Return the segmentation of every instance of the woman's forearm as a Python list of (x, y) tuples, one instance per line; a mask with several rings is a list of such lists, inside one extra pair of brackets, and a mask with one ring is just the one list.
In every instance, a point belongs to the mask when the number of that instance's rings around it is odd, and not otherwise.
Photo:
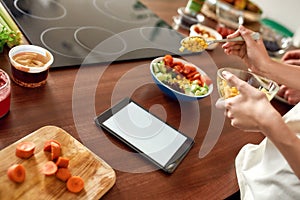
[(263, 125), (262, 130), (266, 137), (268, 137), (278, 149), (285, 158), (294, 172), (296, 176), (300, 179), (300, 140), (296, 135), (287, 125), (283, 120), (280, 115), (273, 115), (273, 117), (269, 119), (269, 123), (268, 121), (267, 125)]
[(280, 84), (286, 85), (287, 86), (291, 88), (299, 89), (300, 91), (300, 84), (296, 84), (299, 82), (300, 74), (300, 67), (298, 66), (281, 63), (278, 62), (273, 60), (270, 60), (266, 65), (264, 68), (266, 70), (262, 75), (275, 81)]

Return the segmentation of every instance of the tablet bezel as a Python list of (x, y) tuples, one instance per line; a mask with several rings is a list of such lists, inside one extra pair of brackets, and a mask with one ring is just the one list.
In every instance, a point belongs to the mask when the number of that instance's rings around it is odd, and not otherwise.
[[(110, 108), (99, 115), (95, 118), (95, 122), (97, 126), (105, 130), (120, 140), (131, 148), (138, 153), (150, 161), (158, 167), (164, 171), (168, 173), (173, 173), (174, 171), (184, 158), (187, 154), (193, 145), (194, 144), (194, 140), (188, 136), (181, 132), (176, 129), (153, 114), (131, 99), (127, 97), (122, 100)], [(138, 148), (133, 144), (129, 142), (118, 134), (105, 125), (103, 123), (112, 116), (123, 108), (127, 106), (127, 105), (132, 102), (157, 119), (158, 119), (168, 126), (173, 129), (179, 134), (183, 135), (186, 139), (183, 144), (182, 144), (168, 161), (165, 166), (162, 165), (149, 156), (140, 149)]]

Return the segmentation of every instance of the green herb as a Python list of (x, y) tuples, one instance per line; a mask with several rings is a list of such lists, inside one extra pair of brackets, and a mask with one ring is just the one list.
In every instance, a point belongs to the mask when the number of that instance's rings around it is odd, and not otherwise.
[(1, 3), (0, 4), (0, 52), (2, 52), (5, 45), (6, 45), (11, 48), (12, 47), (18, 45), (22, 43), (22, 35), (20, 31), (15, 23), (11, 18), (9, 14)]

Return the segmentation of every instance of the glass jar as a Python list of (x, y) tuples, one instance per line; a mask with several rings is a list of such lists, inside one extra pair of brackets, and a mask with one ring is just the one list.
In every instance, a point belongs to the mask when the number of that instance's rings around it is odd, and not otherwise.
[(11, 92), (10, 79), (7, 73), (1, 69), (0, 70), (0, 118), (4, 117), (9, 111), (10, 109), (10, 100)]
[(190, 14), (194, 16), (198, 14), (200, 12), (203, 5), (205, 1), (206, 0), (189, 0), (185, 8), (185, 12)]

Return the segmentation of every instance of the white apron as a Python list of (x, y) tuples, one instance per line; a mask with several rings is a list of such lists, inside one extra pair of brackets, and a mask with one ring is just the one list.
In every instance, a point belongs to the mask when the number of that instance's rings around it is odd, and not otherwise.
[[(281, 200), (300, 199), (300, 181), (296, 175), (293, 172), (285, 159), (269, 139), (265, 138), (259, 145), (248, 144), (243, 147), (235, 160), (237, 176), (241, 194), (241, 199), (246, 200), (264, 200), (268, 199), (275, 200)], [(283, 118), (290, 128), (300, 136), (300, 103), (299, 103), (291, 109)]]

